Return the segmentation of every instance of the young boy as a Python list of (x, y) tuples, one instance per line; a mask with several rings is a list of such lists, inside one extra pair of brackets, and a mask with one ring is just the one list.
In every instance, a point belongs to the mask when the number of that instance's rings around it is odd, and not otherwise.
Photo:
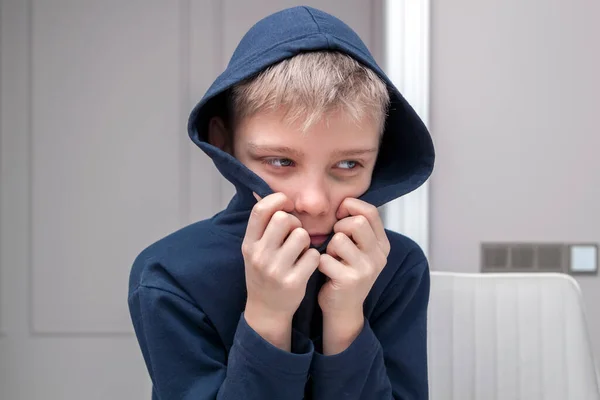
[(191, 139), (212, 158), (219, 171), (236, 186), (236, 194), (226, 209), (210, 219), (187, 226), (150, 246), (137, 257), (130, 276), (129, 306), (135, 330), (153, 385), (153, 399), (328, 399), (428, 399), (426, 336), (426, 319), (429, 290), (428, 262), (419, 247), (405, 236), (385, 230), (376, 207), (418, 188), (432, 173), (434, 158), (431, 137), (420, 119), (380, 69), (359, 37), (338, 19), (314, 8), (296, 7), (276, 13), (258, 22), (242, 39), (229, 64), (191, 113), (188, 126)]

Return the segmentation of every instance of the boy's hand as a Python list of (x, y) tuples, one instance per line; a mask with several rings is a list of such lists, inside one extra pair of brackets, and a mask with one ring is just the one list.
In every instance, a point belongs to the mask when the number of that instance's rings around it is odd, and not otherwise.
[(245, 264), (246, 281), (248, 296), (244, 315), (248, 324), (267, 341), (280, 348), (291, 351), (291, 325), (293, 316), (305, 295), (307, 282), (319, 264), (319, 252), (315, 249), (309, 249), (310, 239), (308, 232), (302, 228), (299, 219), (289, 213), (294, 209), (293, 203), (282, 193), (276, 193), (261, 199), (256, 195), (258, 202), (253, 208), (242, 245), (242, 252)]
[(387, 262), (390, 246), (377, 208), (358, 199), (347, 198), (341, 203), (336, 216), (339, 220), (334, 226), (335, 234), (327, 248), (327, 253), (320, 256), (319, 268), (329, 279), (322, 288), (319, 294), (319, 304), (323, 312), (323, 340), (324, 354), (336, 354), (346, 349), (360, 333), (364, 325), (363, 304), (374, 283)]

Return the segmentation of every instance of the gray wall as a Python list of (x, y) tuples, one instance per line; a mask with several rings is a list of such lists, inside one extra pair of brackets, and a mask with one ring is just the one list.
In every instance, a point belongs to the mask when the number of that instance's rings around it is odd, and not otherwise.
[[(478, 272), (480, 241), (517, 241), (600, 242), (600, 132), (598, 116), (600, 109), (600, 26), (597, 22), (600, 15), (600, 2), (589, 0), (532, 0), (524, 2), (515, 0), (487, 2), (463, 0), (432, 1), (431, 110), (430, 126), (435, 137), (438, 161), (431, 183), (431, 261), (434, 270)], [(600, 277), (579, 277), (578, 281), (583, 291), (596, 358), (600, 361)]]

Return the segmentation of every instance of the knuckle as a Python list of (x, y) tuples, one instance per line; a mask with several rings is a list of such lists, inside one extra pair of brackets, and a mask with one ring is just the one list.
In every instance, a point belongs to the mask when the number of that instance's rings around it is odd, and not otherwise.
[(290, 290), (290, 291), (295, 289), (297, 285), (296, 279), (294, 277), (290, 276), (288, 276), (281, 281), (281, 287), (285, 290)]
[(265, 256), (265, 252), (260, 250), (257, 250), (253, 251), (250, 257), (251, 262), (254, 267), (260, 269), (264, 269), (267, 265), (267, 257)]
[(255, 253), (254, 253), (250, 255), (249, 260), (252, 267), (256, 268), (260, 268), (260, 257)]
[(299, 228), (301, 227), (301, 223), (299, 219), (296, 217), (290, 214), (287, 214), (286, 218), (287, 218), (285, 223), (287, 224), (288, 228)]
[(378, 208), (371, 204), (369, 204), (366, 209), (366, 213), (370, 216), (374, 217), (378, 217), (379, 215), (379, 213)]
[(266, 211), (266, 207), (263, 203), (262, 205), (259, 201), (252, 209), (252, 216), (259, 217), (263, 215)]
[(387, 256), (390, 254), (391, 248), (391, 246), (387, 238), (383, 244), (383, 251), (384, 255), (386, 258), (387, 260)]
[(318, 256), (319, 261), (317, 261), (321, 264), (328, 264), (329, 262), (329, 258), (331, 257), (329, 253), (327, 252), (321, 255), (320, 253)]
[(336, 243), (334, 244), (339, 245), (343, 243), (345, 238), (345, 234), (341, 232), (337, 232), (332, 238), (331, 242)]
[(368, 219), (363, 215), (359, 215), (354, 218), (356, 228), (361, 229), (363, 229), (369, 225)]
[(311, 254), (310, 256), (311, 260), (310, 260), (312, 265), (318, 265), (321, 261), (321, 256), (319, 252), (315, 249), (312, 249)]
[(349, 284), (353, 286), (358, 286), (361, 280), (361, 276), (360, 276), (357, 274), (350, 274), (347, 278)]
[(299, 228), (295, 228), (292, 232), (292, 235), (297, 238), (297, 240), (304, 242), (310, 242), (310, 236), (306, 230), (300, 227), (297, 227)]
[(270, 284), (278, 285), (279, 283), (279, 277), (276, 271), (272, 269), (270, 270), (268, 270), (264, 271), (264, 277), (266, 281), (272, 283)]
[(380, 270), (378, 260), (376, 260), (368, 263), (367, 268), (364, 269), (364, 278), (368, 280), (370, 280), (375, 276), (377, 275), (379, 270)]
[(247, 257), (248, 256), (251, 254), (251, 245), (244, 241), (241, 246), (241, 251), (243, 255), (243, 256)]
[(274, 213), (271, 219), (271, 221), (278, 224), (282, 224), (286, 222), (288, 219), (288, 214), (283, 211), (279, 210)]
[(273, 195), (277, 201), (282, 201), (282, 202), (287, 200), (287, 196), (282, 192), (277, 192), (273, 194)]
[(373, 270), (375, 269), (375, 265), (376, 261), (375, 261), (371, 258), (363, 258), (362, 261), (362, 268), (359, 270), (366, 275), (370, 275)]
[(320, 254), (317, 250), (313, 248), (309, 248), (304, 254), (304, 256), (306, 259), (306, 261), (312, 264), (319, 260), (320, 256)]
[(292, 226), (301, 227), (302, 225), (300, 220), (295, 216), (291, 214), (288, 214), (288, 218)]

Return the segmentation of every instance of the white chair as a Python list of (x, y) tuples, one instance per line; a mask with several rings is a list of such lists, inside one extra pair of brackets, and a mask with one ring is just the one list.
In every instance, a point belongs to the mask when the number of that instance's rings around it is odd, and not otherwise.
[(431, 400), (600, 400), (600, 382), (594, 360), (579, 287), (574, 279), (567, 275), (539, 273), (525, 274), (467, 274), (431, 272), (431, 291), (428, 320), (428, 352), (430, 395)]

